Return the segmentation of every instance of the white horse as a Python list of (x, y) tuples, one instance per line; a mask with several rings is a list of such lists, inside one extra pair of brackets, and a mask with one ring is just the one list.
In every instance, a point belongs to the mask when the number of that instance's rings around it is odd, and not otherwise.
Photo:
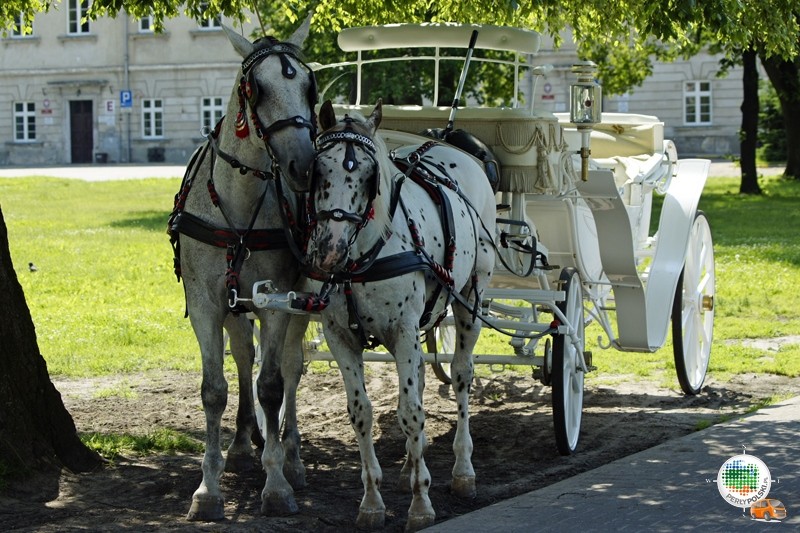
[[(259, 445), (261, 437), (256, 429), (252, 381), (254, 357), (253, 328), (244, 313), (256, 312), (260, 325), (261, 370), (257, 379), (258, 398), (266, 416), (266, 439), (261, 461), (268, 478), (262, 493), (262, 513), (279, 515), (298, 512), (292, 489), (305, 486), (305, 470), (299, 456), (300, 439), (296, 419), (295, 392), (303, 366), (300, 345), (283, 347), (290, 315), (253, 309), (238, 301), (248, 296), (254, 282), (269, 279), (281, 290), (292, 290), (300, 273), (294, 222), (299, 201), (294, 192), (308, 189), (308, 170), (314, 156), (316, 85), (314, 76), (298, 53), (308, 33), (310, 18), (284, 43), (268, 36), (253, 43), (225, 28), (232, 45), (244, 59), (224, 118), (190, 160), (169, 226), (176, 257), (176, 275), (183, 278), (188, 314), (201, 350), (203, 375), (201, 395), (206, 419), (206, 438), (202, 482), (193, 495), (188, 520), (223, 520), (224, 500), (219, 481), (226, 466), (220, 443), (221, 418), (227, 402), (228, 385), (223, 372), (223, 328), (229, 333), (231, 351), (238, 369), (239, 399), (236, 434), (226, 453), (228, 469), (251, 467), (254, 461), (252, 439)], [(279, 411), (286, 390), (284, 443), (279, 437)]]
[(379, 492), (382, 474), (372, 442), (373, 414), (364, 383), (362, 350), (372, 343), (381, 343), (395, 356), (399, 385), (398, 421), (406, 439), (407, 456), (400, 480), (413, 492), (406, 529), (415, 530), (431, 525), (436, 517), (428, 495), (431, 479), (423, 457), (426, 441), (422, 398), (424, 371), (419, 333), (432, 327), (454, 298), (453, 307), (458, 340), (451, 369), (458, 410), (457, 429), (453, 445), (455, 455), (451, 491), (462, 497), (475, 497), (475, 474), (471, 463), (472, 441), (469, 432), (468, 399), (473, 377), (472, 352), (482, 325), (475, 317), (483, 291), (488, 286), (496, 259), (493, 244), (496, 210), (494, 194), (481, 164), (468, 154), (450, 146), (433, 141), (399, 150), (392, 159), (377, 132), (383, 111), (379, 100), (369, 118), (346, 116), (338, 124), (329, 101), (320, 110), (321, 133), (311, 179), (311, 217), (317, 219), (309, 244), (309, 258), (319, 280), (328, 280), (320, 292), (330, 299), (321, 316), (325, 338), (342, 374), (346, 390), (349, 415), (361, 452), (364, 492), (357, 521), (358, 527), (379, 528), (384, 524), (385, 506)]

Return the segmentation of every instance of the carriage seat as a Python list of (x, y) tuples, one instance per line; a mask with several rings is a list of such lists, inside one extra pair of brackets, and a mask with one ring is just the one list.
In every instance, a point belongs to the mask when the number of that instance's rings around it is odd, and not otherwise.
[[(624, 202), (628, 205), (636, 203), (632, 196), (632, 186), (646, 186), (666, 177), (669, 165), (665, 165), (665, 154), (670, 163), (674, 163), (677, 156), (671, 141), (664, 142), (663, 129), (663, 122), (652, 116), (633, 114), (603, 113), (602, 123), (594, 125), (590, 136), (591, 168), (611, 170)], [(557, 113), (558, 122), (564, 129), (564, 135), (571, 152), (575, 153), (580, 150), (581, 136), (575, 126), (569, 122), (569, 113)], [(573, 164), (580, 165), (579, 157)]]
[[(499, 169), (499, 191), (537, 192), (545, 188), (538, 186), (544, 163), (540, 158), (548, 159), (547, 164), (551, 169), (558, 168), (562, 151), (565, 147), (556, 116), (546, 111), (523, 108), (508, 108), (464, 107), (457, 110), (454, 127), (469, 133), (484, 144), (497, 160)], [(430, 129), (446, 127), (451, 108), (442, 106), (397, 105), (383, 105), (381, 128), (414, 134)], [(374, 106), (340, 105), (333, 105), (338, 114), (357, 112), (367, 117), (371, 112)]]
[[(643, 154), (651, 155), (657, 153), (662, 153), (664, 148), (664, 123), (653, 116), (623, 113), (603, 113), (602, 122), (594, 126), (591, 133), (591, 157), (600, 159), (621, 156), (639, 156)], [(565, 137), (570, 149), (576, 152), (580, 150), (581, 137), (575, 126), (569, 122), (569, 113), (556, 113), (558, 121), (565, 131)]]

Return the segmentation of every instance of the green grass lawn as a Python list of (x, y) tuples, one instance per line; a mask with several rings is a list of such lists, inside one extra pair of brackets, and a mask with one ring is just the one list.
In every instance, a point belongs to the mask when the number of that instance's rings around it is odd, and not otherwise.
[[(31, 177), (0, 180), (0, 201), (8, 230), (12, 257), (36, 326), (39, 345), (52, 376), (88, 376), (158, 369), (200, 370), (199, 351), (188, 321), (183, 318), (184, 306), (183, 293), (172, 272), (172, 251), (164, 229), (180, 180), (166, 179), (96, 182)], [(776, 352), (744, 347), (742, 339), (800, 336), (800, 183), (771, 178), (762, 180), (763, 197), (738, 196), (738, 178), (710, 178), (699, 206), (709, 217), (715, 244), (717, 285), (715, 335), (709, 373), (722, 380), (745, 371), (800, 376), (800, 344), (788, 344)], [(606, 376), (662, 376), (677, 388), (670, 344), (653, 354), (634, 354), (592, 348), (597, 369), (589, 378), (601, 380)], [(590, 327), (586, 336), (591, 342), (600, 332)], [(506, 343), (486, 335), (480, 342)], [(29, 261), (38, 266), (38, 272), (28, 272)]]
[[(0, 200), (9, 235), (12, 258), (36, 327), (38, 343), (52, 376), (86, 376), (120, 373), (160, 368), (177, 369), (199, 369), (199, 351), (188, 321), (184, 317), (183, 291), (172, 272), (172, 251), (165, 230), (174, 195), (181, 183), (176, 179), (164, 179), (94, 182), (41, 178), (0, 179)], [(29, 261), (37, 266), (38, 272), (28, 272)]]

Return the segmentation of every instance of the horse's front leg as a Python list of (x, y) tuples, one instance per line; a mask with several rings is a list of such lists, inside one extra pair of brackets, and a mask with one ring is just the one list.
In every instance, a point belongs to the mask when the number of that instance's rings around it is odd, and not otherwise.
[(373, 437), (373, 411), (371, 402), (368, 398), (364, 382), (363, 351), (353, 334), (346, 330), (342, 335), (336, 333), (333, 325), (329, 323), (325, 330), (325, 337), (342, 375), (347, 398), (347, 409), (351, 425), (355, 432), (360, 452), (362, 471), (361, 479), (364, 489), (364, 494), (360, 505), (356, 526), (361, 529), (379, 529), (383, 527), (385, 519), (385, 506), (380, 491), (382, 472), (374, 450)]
[(471, 390), (474, 370), (472, 354), (480, 332), (481, 323), (478, 319), (474, 321), (470, 311), (459, 305), (454, 305), (453, 309), (456, 328), (456, 335), (457, 341), (451, 366), (452, 387), (456, 396), (457, 410), (457, 427), (453, 445), (455, 463), (452, 472), (451, 491), (456, 495), (463, 498), (474, 498), (476, 494), (475, 472), (471, 460), (473, 445), (469, 428), (469, 398)]
[(297, 415), (296, 394), (303, 371), (304, 358), (302, 345), (309, 320), (308, 315), (292, 315), (287, 331), (281, 367), (284, 380), (284, 430), (282, 439), (285, 456), (283, 471), (286, 478), (295, 490), (305, 487), (305, 468), (300, 457), (300, 443), (301, 439), (298, 427)]
[(263, 445), (263, 441), (256, 429), (252, 381), (252, 372), (255, 354), (253, 342), (253, 326), (245, 315), (231, 315), (226, 318), (225, 327), (229, 334), (231, 352), (237, 367), (239, 390), (239, 402), (236, 420), (236, 433), (227, 451), (226, 466), (227, 471), (244, 471), (252, 469), (255, 465), (252, 444), (254, 435), (258, 437), (257, 444)]
[[(406, 443), (406, 452), (405, 461), (399, 475), (398, 484), (398, 490), (405, 492), (411, 492), (411, 478), (412, 462), (409, 453), (409, 440)], [(425, 363), (421, 359), (418, 374), (418, 387), (417, 387), (420, 400), (424, 405), (423, 397), (425, 384)]]
[(221, 323), (206, 316), (189, 315), (201, 349), (202, 365), (202, 374), (201, 397), (206, 420), (206, 432), (205, 451), (202, 463), (203, 478), (200, 485), (193, 495), (187, 519), (205, 521), (222, 520), (224, 516), (224, 499), (219, 482), (225, 466), (225, 462), (221, 450), (220, 437), (221, 419), (227, 403), (228, 386), (223, 373), (223, 364), (224, 350)]
[(257, 381), (257, 390), (259, 401), (264, 411), (266, 432), (264, 449), (262, 455), (262, 464), (267, 477), (262, 493), (262, 514), (276, 516), (298, 513), (298, 507), (294, 497), (293, 490), (283, 473), (284, 457), (284, 450), (279, 438), (280, 424), (280, 412), (284, 394), (284, 382), (281, 372), (281, 359), (278, 352), (283, 348), (289, 318), (288, 314), (262, 312), (259, 317), (261, 326), (260, 335), (260, 344), (262, 352), (262, 365)]
[(399, 385), (398, 419), (401, 429), (406, 437), (407, 458), (409, 481), (412, 494), (412, 500), (408, 512), (406, 531), (416, 531), (432, 525), (435, 519), (435, 513), (428, 495), (431, 483), (431, 477), (424, 460), (423, 454), (427, 445), (426, 435), (424, 430), (425, 416), (422, 401), (420, 377), (420, 366), (423, 361), (418, 328), (399, 328), (392, 352), (395, 356)]

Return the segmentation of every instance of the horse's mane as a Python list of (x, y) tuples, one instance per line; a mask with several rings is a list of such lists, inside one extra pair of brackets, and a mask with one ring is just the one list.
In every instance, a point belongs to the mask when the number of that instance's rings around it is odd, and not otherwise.
[[(392, 220), (389, 210), (391, 198), (394, 186), (394, 176), (397, 170), (390, 157), (388, 149), (381, 135), (377, 131), (372, 138), (375, 148), (375, 159), (378, 164), (379, 180), (378, 195), (373, 205), (374, 209), (374, 217), (373, 221), (380, 230), (382, 237), (387, 238), (391, 234), (392, 228)], [(362, 116), (359, 120), (364, 120)]]

